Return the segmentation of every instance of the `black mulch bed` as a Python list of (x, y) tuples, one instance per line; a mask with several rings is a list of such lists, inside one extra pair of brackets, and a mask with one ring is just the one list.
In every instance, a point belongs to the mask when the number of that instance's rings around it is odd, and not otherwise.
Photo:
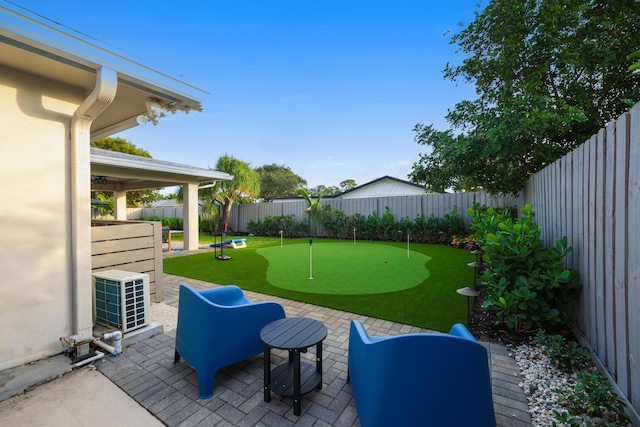
[[(481, 341), (496, 343), (511, 347), (516, 347), (520, 345), (529, 343), (530, 339), (534, 337), (537, 331), (516, 333), (515, 331), (509, 329), (504, 325), (496, 325), (497, 318), (494, 310), (481, 307), (484, 300), (482, 296), (476, 297), (470, 316), (468, 329), (473, 334), (475, 338)], [(559, 334), (570, 340), (575, 340), (572, 333), (566, 326), (560, 325), (547, 329), (548, 334)], [(484, 290), (481, 286), (477, 286), (480, 293)]]

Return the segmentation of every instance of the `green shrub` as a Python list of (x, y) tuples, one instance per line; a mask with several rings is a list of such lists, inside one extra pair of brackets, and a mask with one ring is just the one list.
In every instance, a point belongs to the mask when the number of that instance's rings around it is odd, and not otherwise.
[(424, 214), (420, 213), (415, 219), (411, 228), (412, 237), (415, 241), (422, 242), (426, 242), (427, 224)]
[(508, 211), (497, 211), (493, 208), (489, 208), (482, 214), (470, 208), (468, 212), (472, 219), (472, 230), (477, 241), (482, 247), (485, 270), (479, 282), (486, 286), (485, 300), (483, 306), (497, 311), (498, 322), (516, 331), (537, 329), (547, 325), (561, 322), (559, 307), (576, 299), (581, 286), (578, 282), (578, 274), (576, 270), (565, 269), (564, 257), (572, 250), (567, 246), (567, 238), (556, 239), (556, 246), (545, 249), (542, 242), (539, 229), (533, 222), (532, 205), (526, 205), (521, 210), (522, 217), (518, 219), (511, 217)]
[(625, 404), (615, 393), (612, 389), (610, 383), (596, 372), (588, 370), (584, 370), (578, 374), (575, 387), (568, 390), (555, 390), (558, 402), (568, 409), (562, 412), (554, 411), (555, 418), (570, 425), (579, 425), (578, 420), (573, 417), (585, 414), (592, 418), (596, 418), (601, 421), (597, 424), (590, 423), (589, 425), (618, 426), (627, 425), (630, 421), (629, 416), (624, 412)]
[(329, 237), (341, 239), (346, 237), (348, 224), (347, 217), (343, 211), (338, 209), (331, 211), (327, 210), (322, 212), (320, 219), (320, 223)]
[(375, 210), (370, 214), (366, 218), (365, 226), (362, 232), (363, 238), (367, 240), (380, 240), (380, 233), (382, 226), (382, 222), (378, 215), (377, 211)]
[(352, 233), (355, 228), (356, 238), (361, 239), (366, 239), (366, 237), (363, 237), (366, 227), (366, 218), (363, 214), (356, 213), (351, 216), (347, 216), (349, 229), (350, 229)]
[(213, 234), (217, 229), (217, 223), (215, 223), (210, 219), (206, 219), (201, 217), (200, 219), (199, 217), (199, 231), (204, 233)]
[[(450, 213), (445, 214), (443, 218), (436, 218), (432, 213), (428, 221), (422, 213), (413, 220), (406, 216), (397, 222), (387, 206), (380, 218), (376, 210), (367, 216), (357, 213), (348, 216), (341, 209), (323, 210), (319, 220), (328, 237), (341, 239), (345, 238), (352, 239), (355, 230), (357, 240), (405, 241), (408, 231), (413, 242), (449, 244), (455, 236), (463, 238), (468, 232), (457, 212), (455, 205)], [(288, 237), (299, 237), (308, 235), (308, 220), (298, 220), (292, 215), (286, 216), (267, 216), (261, 221), (248, 221), (248, 231), (256, 235), (278, 237), (280, 230), (284, 230), (284, 235)]]
[(545, 352), (554, 363), (556, 367), (562, 370), (570, 372), (575, 372), (588, 366), (591, 361), (591, 352), (574, 341), (567, 341), (562, 335), (548, 335), (545, 330), (541, 329), (535, 336), (534, 340)]
[(156, 216), (150, 216), (148, 217), (142, 217), (137, 220), (142, 221), (148, 221), (161, 222), (163, 226), (169, 226), (173, 230), (183, 230), (183, 218), (167, 217), (162, 219)]
[(183, 218), (167, 217), (162, 220), (163, 227), (164, 226), (168, 226), (173, 230), (183, 230)]
[(463, 236), (468, 232), (458, 214), (456, 205), (454, 205), (451, 212), (444, 215), (441, 221), (440, 226), (440, 236), (439, 243), (446, 243), (451, 242), (454, 237), (458, 237)]
[(380, 217), (379, 226), (380, 228), (377, 233), (380, 239), (380, 240), (389, 241), (397, 240), (398, 232), (393, 214), (389, 210), (389, 209), (386, 205), (381, 219)]
[[(625, 411), (625, 404), (613, 391), (609, 382), (594, 370), (591, 360), (591, 351), (578, 345), (575, 341), (568, 341), (560, 335), (549, 335), (543, 330), (539, 330), (534, 340), (549, 357), (557, 368), (569, 372), (576, 372), (576, 384), (566, 389), (553, 389), (558, 401), (566, 410), (553, 410), (555, 420), (551, 425), (557, 427), (559, 422), (567, 426), (606, 426), (610, 427), (626, 425), (630, 420)], [(584, 415), (588, 416), (590, 420), (584, 420)]]
[(406, 216), (400, 220), (396, 225), (397, 230), (401, 231), (401, 233), (396, 233), (396, 240), (406, 241), (406, 234), (408, 230), (411, 238), (415, 241), (415, 231), (413, 228), (413, 222)]
[(140, 221), (149, 221), (162, 222), (162, 219), (156, 216), (151, 216), (147, 217), (141, 217), (137, 220)]
[(263, 221), (249, 221), (248, 225), (248, 229), (250, 233), (261, 236), (279, 237), (282, 229), (284, 237), (299, 237), (309, 235), (309, 224), (307, 220), (297, 220), (294, 215), (280, 216), (272, 216), (266, 215)]

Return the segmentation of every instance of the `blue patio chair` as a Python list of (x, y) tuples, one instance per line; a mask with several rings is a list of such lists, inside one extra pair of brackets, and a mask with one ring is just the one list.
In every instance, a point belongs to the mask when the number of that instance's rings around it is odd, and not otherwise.
[(448, 334), (409, 334), (385, 338), (369, 336), (360, 322), (352, 319), (349, 340), (348, 367), (348, 379), (351, 383), (358, 416), (363, 427), (385, 426), (478, 427), (495, 427), (496, 423), (493, 405), (487, 351), (462, 324), (455, 325)]
[(180, 288), (174, 364), (182, 357), (197, 373), (200, 399), (206, 399), (213, 396), (214, 378), (218, 369), (252, 357), (263, 352), (263, 344), (260, 338), (260, 330), (269, 323), (285, 317), (284, 309), (280, 304), (273, 302), (264, 302), (252, 303), (239, 287), (232, 285), (198, 291), (181, 283)]

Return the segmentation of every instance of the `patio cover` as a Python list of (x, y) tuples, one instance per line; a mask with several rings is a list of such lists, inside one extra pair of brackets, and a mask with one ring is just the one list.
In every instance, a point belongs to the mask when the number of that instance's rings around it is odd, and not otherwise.
[(227, 173), (144, 157), (91, 147), (90, 152), (92, 183), (92, 190), (125, 191), (167, 187), (181, 185), (188, 182), (199, 183), (209, 183), (220, 180), (229, 180), (233, 177)]

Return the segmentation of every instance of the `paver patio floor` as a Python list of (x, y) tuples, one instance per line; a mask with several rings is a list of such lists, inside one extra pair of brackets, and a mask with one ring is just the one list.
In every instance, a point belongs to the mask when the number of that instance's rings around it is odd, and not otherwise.
[[(263, 359), (261, 355), (222, 369), (216, 374), (214, 396), (206, 401), (198, 398), (197, 376), (194, 370), (183, 361), (173, 365), (175, 331), (170, 331), (127, 347), (120, 356), (103, 358), (95, 363), (101, 372), (162, 422), (169, 426), (360, 426), (350, 386), (346, 381), (349, 326), (352, 319), (360, 320), (371, 335), (384, 336), (430, 331), (415, 327), (251, 292), (245, 292), (252, 301), (276, 301), (284, 307), (287, 317), (308, 317), (324, 322), (329, 332), (323, 346), (323, 388), (303, 395), (301, 416), (294, 416), (292, 400), (273, 393), (270, 403), (263, 402)], [(508, 349), (500, 345), (483, 343), (489, 350), (494, 406), (499, 427), (516, 427), (531, 426), (526, 397), (518, 385), (520, 372)], [(179, 284), (184, 282), (195, 288), (215, 287), (210, 283), (164, 274), (165, 303), (177, 308)], [(282, 363), (286, 355), (272, 351), (272, 364)], [(312, 358), (313, 351), (302, 356)]]

